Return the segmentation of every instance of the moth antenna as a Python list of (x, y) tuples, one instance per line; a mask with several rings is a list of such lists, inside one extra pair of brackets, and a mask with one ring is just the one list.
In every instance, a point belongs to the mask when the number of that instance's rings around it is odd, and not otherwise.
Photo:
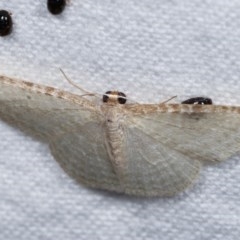
[(164, 104), (170, 101), (175, 98), (177, 98), (177, 94), (176, 96), (174, 96), (165, 101), (160, 103), (160, 104)]
[(79, 85), (75, 83), (69, 78), (68, 77), (65, 73), (60, 67), (59, 69), (63, 75), (66, 80), (73, 86), (79, 89), (83, 92), (84, 92), (86, 93), (80, 96), (95, 96), (96, 94), (89, 92), (83, 88), (79, 86)]

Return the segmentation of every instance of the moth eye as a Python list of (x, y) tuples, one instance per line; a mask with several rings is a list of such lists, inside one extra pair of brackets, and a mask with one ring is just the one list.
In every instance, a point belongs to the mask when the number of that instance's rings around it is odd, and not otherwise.
[(118, 92), (118, 97), (119, 95), (118, 100), (118, 102), (121, 104), (125, 104), (127, 100), (126, 97), (126, 95), (124, 93), (120, 92)]
[(191, 98), (186, 100), (180, 103), (185, 104), (191, 104), (206, 105), (210, 105), (212, 104), (212, 100), (211, 98), (199, 97), (194, 97), (196, 98)]
[(66, 0), (49, 0), (47, 1), (47, 5), (49, 12), (50, 12), (55, 15), (58, 14), (60, 14), (64, 9), (66, 4)]
[(11, 32), (12, 28), (12, 19), (9, 13), (5, 10), (0, 10), (0, 36), (5, 36), (9, 34)]
[(107, 95), (111, 94), (111, 91), (107, 91), (103, 96), (102, 101), (104, 102), (108, 102), (109, 98), (109, 96)]

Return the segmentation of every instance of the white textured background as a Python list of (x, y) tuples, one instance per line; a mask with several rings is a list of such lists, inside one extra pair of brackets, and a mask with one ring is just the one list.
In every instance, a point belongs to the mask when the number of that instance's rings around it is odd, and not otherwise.
[[(180, 0), (72, 0), (61, 16), (52, 16), (47, 9), (45, 0), (0, 0), (0, 8), (11, 11), (14, 23), (12, 35), (0, 39), (0, 74), (54, 86), (78, 91), (68, 84), (57, 68), (62, 67), (72, 80), (90, 91), (101, 93), (107, 90), (116, 89), (123, 91), (132, 99), (139, 102), (159, 102), (177, 94), (177, 102), (187, 97), (202, 95), (212, 97), (215, 103), (229, 105), (233, 104), (240, 105), (240, 0)], [(190, 190), (173, 198), (167, 199), (145, 199), (129, 197), (101, 191), (88, 189), (75, 183), (59, 166), (50, 154), (48, 147), (30, 138), (19, 131), (0, 122), (0, 240), (15, 239), (19, 240), (32, 239), (102, 239), (215, 239), (234, 240), (240, 237), (240, 162), (238, 156), (218, 165), (205, 167), (197, 184)]]

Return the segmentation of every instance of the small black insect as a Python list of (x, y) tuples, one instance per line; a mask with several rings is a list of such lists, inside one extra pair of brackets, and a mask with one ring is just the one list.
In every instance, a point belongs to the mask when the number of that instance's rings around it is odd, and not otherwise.
[(55, 14), (60, 14), (64, 9), (66, 4), (66, 0), (47, 0), (47, 5), (48, 9), (51, 13), (57, 15)]
[(191, 98), (186, 100), (181, 103), (184, 104), (193, 104), (206, 105), (210, 105), (212, 104), (212, 100), (211, 98), (199, 97), (194, 97), (196, 98)]
[(12, 28), (12, 19), (8, 11), (4, 10), (0, 10), (0, 36), (5, 36), (9, 34), (11, 32)]
[(107, 102), (113, 100), (113, 99), (117, 99), (118, 103), (121, 104), (125, 104), (127, 100), (126, 97), (126, 95), (124, 93), (116, 91), (107, 91), (103, 96), (103, 102)]

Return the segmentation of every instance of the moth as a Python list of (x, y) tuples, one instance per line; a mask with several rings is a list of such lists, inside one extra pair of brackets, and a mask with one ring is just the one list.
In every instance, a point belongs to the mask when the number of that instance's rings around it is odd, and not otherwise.
[[(103, 189), (138, 196), (172, 196), (184, 190), (193, 183), (198, 176), (203, 162), (220, 162), (227, 159), (240, 150), (240, 106), (224, 106), (201, 104), (173, 104), (168, 103), (148, 104), (126, 103), (126, 96), (118, 92), (108, 92), (104, 94), (101, 102), (97, 103), (86, 97), (49, 87), (4, 76), (0, 76), (0, 118), (39, 139), (48, 143), (53, 156), (70, 176), (89, 187)], [(189, 101), (193, 103), (198, 103), (197, 99)]]

